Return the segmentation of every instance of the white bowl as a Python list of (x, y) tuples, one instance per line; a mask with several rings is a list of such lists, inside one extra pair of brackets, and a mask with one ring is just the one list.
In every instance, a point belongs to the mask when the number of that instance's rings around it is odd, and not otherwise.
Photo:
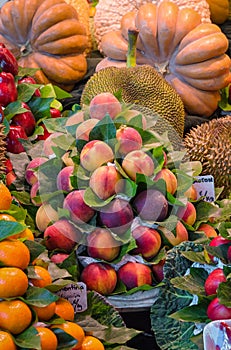
[(203, 332), (204, 350), (230, 350), (231, 348), (231, 319), (227, 319), (225, 320), (220, 320), (212, 321), (205, 326)]

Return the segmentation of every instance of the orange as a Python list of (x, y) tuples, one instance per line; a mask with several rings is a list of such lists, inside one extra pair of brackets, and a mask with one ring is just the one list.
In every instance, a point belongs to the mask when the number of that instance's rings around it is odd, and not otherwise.
[(82, 342), (83, 342), (85, 335), (83, 328), (74, 322), (66, 321), (66, 322), (52, 326), (52, 328), (59, 328), (61, 329), (72, 336), (74, 338), (78, 340), (78, 343), (71, 349), (73, 350), (77, 349), (81, 349)]
[(36, 312), (39, 321), (46, 321), (50, 320), (55, 313), (56, 304), (57, 303), (53, 302), (48, 305), (43, 307), (33, 306), (32, 305), (32, 309)]
[(26, 274), (20, 269), (16, 267), (1, 267), (0, 270), (0, 298), (7, 298), (21, 296), (25, 293), (28, 287), (28, 278)]
[(56, 302), (55, 314), (67, 321), (73, 321), (74, 319), (74, 308), (73, 306), (67, 299), (63, 298), (59, 298)]
[(9, 333), (4, 331), (0, 331), (0, 350), (16, 350), (17, 348), (12, 337)]
[(0, 220), (11, 221), (17, 221), (12, 215), (4, 213), (0, 213)]
[(30, 252), (26, 245), (22, 242), (19, 240), (4, 240), (0, 242), (0, 265), (7, 266), (17, 267), (22, 269), (22, 270), (26, 269), (29, 264), (30, 260)]
[(80, 350), (104, 350), (105, 348), (101, 341), (95, 337), (93, 336), (85, 336), (81, 347)]
[(34, 266), (34, 271), (38, 278), (30, 278), (30, 281), (34, 286), (44, 288), (42, 287), (46, 287), (48, 285), (52, 284), (52, 279), (50, 274), (47, 269), (44, 268), (44, 267), (37, 265)]
[(36, 328), (40, 337), (41, 345), (41, 350), (56, 350), (58, 345), (58, 341), (56, 335), (49, 328), (40, 326), (37, 326)]
[(26, 229), (21, 232), (18, 236), (20, 238), (24, 238), (28, 240), (33, 240), (34, 242), (34, 235), (32, 231), (27, 227)]
[(10, 191), (6, 185), (2, 183), (0, 183), (0, 210), (8, 210), (10, 208), (12, 200), (11, 192)]
[(23, 301), (16, 299), (12, 300), (8, 300), (0, 301), (0, 328), (4, 330), (8, 331), (13, 334), (18, 334), (25, 330), (30, 324), (32, 320), (32, 313), (28, 305), (23, 302)]

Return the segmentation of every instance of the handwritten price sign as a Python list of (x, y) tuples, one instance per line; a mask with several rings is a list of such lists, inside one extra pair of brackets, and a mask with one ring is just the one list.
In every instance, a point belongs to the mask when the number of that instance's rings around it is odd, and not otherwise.
[(197, 193), (197, 198), (203, 197), (205, 202), (206, 201), (209, 202), (213, 202), (215, 199), (215, 192), (214, 179), (212, 175), (207, 175), (203, 176), (198, 176), (196, 181), (194, 183)]

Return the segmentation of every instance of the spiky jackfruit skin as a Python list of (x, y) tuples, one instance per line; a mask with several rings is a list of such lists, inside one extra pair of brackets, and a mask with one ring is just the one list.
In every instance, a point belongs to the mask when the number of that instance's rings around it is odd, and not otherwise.
[(177, 132), (180, 137), (183, 137), (185, 118), (185, 114), (184, 105), (180, 97), (167, 81), (152, 67), (148, 65), (142, 65), (144, 66), (126, 67), (107, 67), (93, 74), (84, 87), (81, 98), (81, 106), (85, 105), (89, 105), (90, 100), (96, 95), (103, 92), (110, 92), (114, 94), (121, 90), (123, 102), (128, 104), (133, 103), (151, 109), (155, 114), (156, 112), (163, 121), (158, 120), (158, 125), (155, 125), (155, 131), (169, 131), (170, 134), (172, 126)]
[(193, 128), (185, 135), (184, 142), (187, 154), (190, 160), (196, 160), (202, 162), (202, 175), (213, 175), (216, 188), (225, 186), (223, 192), (222, 190), (221, 198), (228, 198), (231, 194), (231, 116), (226, 116), (221, 118), (211, 120), (198, 126)]
[(2, 124), (0, 124), (0, 174), (5, 174), (5, 170), (6, 152), (6, 137), (4, 133), (4, 125)]

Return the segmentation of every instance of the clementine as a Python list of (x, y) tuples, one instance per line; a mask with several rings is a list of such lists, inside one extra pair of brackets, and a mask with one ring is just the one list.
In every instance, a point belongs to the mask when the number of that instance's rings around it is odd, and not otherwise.
[(1, 267), (0, 270), (0, 298), (7, 298), (21, 296), (25, 293), (28, 287), (28, 278), (26, 274), (19, 268), (15, 267)]
[(93, 336), (87, 335), (84, 339), (81, 346), (80, 350), (105, 350), (105, 348), (102, 342), (97, 338)]
[(50, 274), (48, 270), (45, 268), (41, 266), (37, 265), (34, 266), (34, 271), (37, 276), (37, 278), (30, 278), (30, 281), (34, 286), (43, 288), (47, 286), (48, 285), (52, 284), (52, 279)]
[(29, 264), (30, 260), (30, 252), (28, 248), (24, 243), (19, 240), (4, 240), (0, 242), (0, 264), (4, 266), (8, 266), (17, 267), (23, 270), (26, 269)]
[(4, 330), (8, 331), (13, 334), (18, 334), (25, 330), (30, 324), (32, 320), (32, 313), (28, 305), (22, 301), (17, 299), (13, 299), (15, 300), (6, 300), (0, 301), (0, 328)]
[(58, 341), (56, 336), (52, 330), (47, 327), (37, 326), (36, 328), (40, 337), (41, 346), (41, 350), (56, 350), (58, 345)]
[(72, 350), (81, 349), (81, 346), (84, 339), (85, 335), (83, 328), (74, 322), (66, 321), (66, 322), (52, 326), (52, 328), (59, 328), (69, 334), (78, 341), (76, 345), (72, 348)]
[(56, 302), (55, 314), (67, 321), (73, 321), (74, 319), (74, 308), (73, 306), (67, 299), (63, 298), (59, 298)]
[(17, 348), (14, 342), (13, 338), (10, 333), (4, 331), (0, 331), (0, 350), (16, 350)]

